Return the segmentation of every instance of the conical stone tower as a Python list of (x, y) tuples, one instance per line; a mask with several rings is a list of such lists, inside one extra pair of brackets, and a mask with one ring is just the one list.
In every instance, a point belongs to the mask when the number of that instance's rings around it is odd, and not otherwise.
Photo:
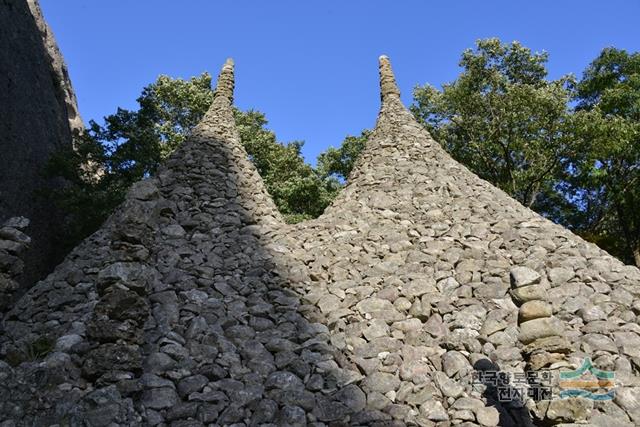
[[(80, 245), (47, 279), (39, 283), (3, 318), (0, 354), (0, 417), (21, 425), (367, 425), (388, 426), (555, 425), (587, 422), (608, 427), (639, 424), (640, 331), (637, 321), (640, 272), (530, 211), (450, 158), (402, 105), (388, 59), (380, 57), (382, 105), (377, 125), (343, 192), (321, 218), (296, 225), (285, 225), (241, 146), (232, 116), (233, 64), (227, 61), (220, 74), (212, 107), (189, 140), (179, 148), (155, 178), (139, 182), (103, 228)], [(600, 370), (615, 371), (616, 393), (612, 402), (576, 398), (535, 401), (523, 395), (533, 384), (498, 387), (487, 380), (496, 370), (520, 378), (525, 371), (548, 369), (555, 379), (559, 371), (578, 368), (587, 356)]]

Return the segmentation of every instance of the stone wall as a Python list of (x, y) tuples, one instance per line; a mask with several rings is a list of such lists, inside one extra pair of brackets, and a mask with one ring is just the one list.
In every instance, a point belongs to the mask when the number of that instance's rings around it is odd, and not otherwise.
[(21, 257), (30, 244), (31, 240), (23, 231), (29, 224), (29, 219), (22, 217), (16, 217), (6, 220), (0, 227), (0, 313), (4, 313), (10, 306), (16, 292), (19, 290), (20, 286), (16, 279), (23, 274), (25, 266)]
[[(103, 228), (77, 247), (53, 273), (27, 293), (3, 319), (0, 341), (0, 415), (19, 425), (154, 425), (471, 426), (574, 425), (631, 426), (640, 424), (640, 378), (638, 374), (640, 270), (624, 264), (566, 230), (540, 217), (452, 160), (402, 105), (388, 59), (380, 58), (382, 104), (377, 124), (343, 192), (319, 219), (294, 225), (285, 225), (240, 143), (232, 115), (233, 65), (228, 61), (220, 75), (212, 106), (190, 140), (180, 147), (155, 178), (139, 182)], [(596, 402), (580, 398), (535, 401), (517, 393), (505, 401), (492, 383), (472, 384), (473, 371), (522, 374), (529, 369), (575, 369), (589, 356), (598, 369), (615, 370), (619, 384), (614, 401)]]
[(32, 220), (28, 233), (34, 240), (23, 258), (27, 267), (18, 279), (24, 286), (28, 286), (51, 271), (61, 258), (58, 242), (62, 214), (43, 197), (55, 183), (42, 178), (42, 168), (55, 148), (71, 144), (71, 133), (82, 131), (82, 124), (64, 62), (50, 30), (44, 21), (36, 0), (0, 0), (0, 124), (0, 222), (14, 216), (24, 216)]

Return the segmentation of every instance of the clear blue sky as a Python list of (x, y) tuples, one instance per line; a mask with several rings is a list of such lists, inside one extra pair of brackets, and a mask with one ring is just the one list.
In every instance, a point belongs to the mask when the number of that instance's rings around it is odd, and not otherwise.
[(455, 79), (461, 70), (457, 66), (461, 52), (480, 38), (498, 37), (505, 41), (517, 40), (536, 51), (547, 50), (550, 54), (550, 78), (568, 73), (581, 74), (586, 65), (607, 45), (634, 51), (640, 50), (640, 2), (636, 1), (462, 1), (385, 1), (367, 0), (349, 1), (115, 0), (41, 0), (41, 6), (66, 59), (84, 120), (97, 119), (116, 111), (116, 107), (133, 108), (142, 88), (161, 74), (185, 78), (208, 71), (215, 75), (227, 57), (234, 57), (236, 64), (236, 105), (242, 109), (255, 108), (265, 113), (280, 141), (305, 140), (304, 154), (308, 161), (315, 162), (316, 155), (330, 145), (338, 146), (346, 134), (357, 134), (364, 128), (373, 126), (379, 105), (376, 58), (383, 53), (390, 56), (405, 103), (411, 103), (413, 86), (427, 82), (436, 85)]

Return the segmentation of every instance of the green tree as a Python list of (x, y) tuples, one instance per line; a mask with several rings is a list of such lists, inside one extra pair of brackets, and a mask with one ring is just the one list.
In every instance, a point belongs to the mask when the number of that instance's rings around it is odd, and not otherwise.
[(269, 192), (280, 211), (288, 222), (297, 222), (319, 216), (333, 199), (339, 188), (339, 183), (329, 177), (324, 177), (316, 170), (306, 163), (301, 153), (303, 142), (295, 141), (285, 144), (279, 143), (274, 133), (266, 128), (268, 122), (262, 113), (255, 111), (249, 111), (245, 113), (236, 110), (236, 123), (244, 146), (251, 159), (262, 177)]
[(517, 42), (505, 44), (494, 38), (478, 41), (475, 50), (469, 49), (463, 52), (460, 63), (463, 71), (454, 82), (443, 85), (441, 91), (430, 85), (416, 87), (411, 110), (418, 119), (423, 121), (436, 140), (455, 158), (481, 177), (499, 187), (526, 206), (542, 211), (553, 208), (562, 198), (557, 196), (555, 188), (556, 178), (564, 168), (564, 162), (571, 154), (573, 145), (567, 136), (566, 124), (569, 113), (567, 105), (570, 98), (569, 84), (573, 81), (569, 75), (553, 81), (546, 80), (548, 54), (534, 53)]
[(66, 222), (60, 226), (64, 236), (64, 241), (60, 242), (62, 254), (69, 251), (83, 238), (97, 230), (111, 212), (122, 200), (123, 194), (129, 186), (123, 187), (123, 180), (114, 179), (114, 174), (107, 173), (104, 168), (108, 163), (108, 150), (87, 133), (78, 137), (74, 142), (74, 147), (66, 146), (61, 148), (52, 154), (44, 170), (46, 176), (60, 178), (61, 185), (54, 191), (40, 196), (49, 198), (54, 203), (60, 206), (66, 214), (65, 218)]
[[(49, 176), (59, 176), (65, 179), (66, 185), (51, 197), (69, 213), (68, 233), (70, 246), (97, 229), (123, 198), (130, 185), (144, 177), (153, 175), (162, 163), (189, 135), (208, 109), (213, 99), (210, 74), (205, 74), (185, 80), (161, 76), (153, 83), (144, 88), (138, 100), (139, 108), (135, 110), (118, 109), (115, 114), (105, 117), (103, 126), (91, 120), (87, 132), (75, 144), (75, 149), (65, 149), (54, 155), (46, 171)], [(339, 187), (336, 180), (325, 178), (305, 162), (301, 154), (302, 141), (285, 144), (278, 142), (274, 133), (266, 128), (267, 122), (264, 114), (252, 110), (245, 112), (235, 109), (234, 114), (241, 139), (250, 159), (254, 162), (277, 206), (288, 221), (293, 222), (318, 216), (332, 200)]]
[(631, 53), (613, 48), (607, 48), (587, 67), (575, 90), (576, 112), (573, 127), (576, 139), (582, 141), (581, 148), (572, 159), (567, 189), (576, 207), (579, 226), (584, 235), (627, 262), (640, 266), (640, 187), (640, 53)]
[(364, 148), (367, 141), (372, 131), (368, 130), (363, 130), (359, 136), (347, 136), (343, 141), (339, 148), (331, 147), (319, 155), (317, 162), (319, 173), (325, 177), (333, 177), (342, 181), (346, 181), (357, 159)]

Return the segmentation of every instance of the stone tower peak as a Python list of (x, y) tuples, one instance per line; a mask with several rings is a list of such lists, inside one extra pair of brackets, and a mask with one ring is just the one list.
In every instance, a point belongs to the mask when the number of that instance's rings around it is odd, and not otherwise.
[[(382, 54), (379, 58), (379, 70), (380, 88), (381, 106), (374, 134), (382, 135), (388, 137), (392, 137), (397, 142), (409, 139), (405, 135), (409, 128), (414, 128), (425, 129), (414, 118), (404, 105), (400, 97), (400, 93), (391, 64), (389, 57)], [(425, 135), (427, 139), (431, 139), (430, 135)]]
[[(206, 114), (194, 130), (189, 141), (185, 142), (183, 150), (190, 154), (196, 152), (197, 157), (212, 159), (217, 171), (228, 180), (233, 181), (236, 194), (245, 206), (255, 222), (266, 223), (280, 223), (282, 219), (259, 174), (244, 148), (236, 126), (233, 110), (234, 72), (234, 59), (228, 58), (221, 68), (214, 91), (214, 99)], [(177, 158), (181, 158), (182, 154), (177, 154)]]
[(385, 55), (381, 55), (379, 58), (380, 89), (381, 93), (381, 99), (383, 103), (390, 97), (400, 98), (400, 92), (398, 87), (396, 81), (391, 65), (389, 57)]
[(228, 58), (222, 68), (218, 78), (216, 88), (214, 94), (214, 102), (228, 102), (229, 106), (233, 104), (233, 95), (235, 83), (234, 74), (234, 62), (232, 58)]
[(234, 81), (234, 62), (230, 57), (222, 67), (218, 77), (216, 86), (214, 90), (214, 99), (209, 109), (199, 124), (194, 131), (194, 136), (201, 135), (208, 139), (215, 138), (227, 141), (232, 140), (239, 142), (239, 136), (235, 127), (235, 123), (233, 115), (233, 94), (235, 82)]
[(350, 175), (346, 186), (325, 213), (325, 215), (343, 211), (345, 203), (357, 210), (361, 206), (370, 206), (377, 203), (378, 195), (382, 193), (399, 203), (411, 204), (411, 200), (403, 196), (389, 195), (403, 192), (407, 181), (421, 181), (426, 172), (422, 169), (426, 163), (430, 164), (429, 175), (439, 174), (442, 168), (438, 166), (441, 161), (457, 165), (432, 138), (426, 128), (420, 124), (402, 102), (390, 61), (385, 54), (379, 57), (379, 71), (381, 104), (375, 127), (357, 161)]

